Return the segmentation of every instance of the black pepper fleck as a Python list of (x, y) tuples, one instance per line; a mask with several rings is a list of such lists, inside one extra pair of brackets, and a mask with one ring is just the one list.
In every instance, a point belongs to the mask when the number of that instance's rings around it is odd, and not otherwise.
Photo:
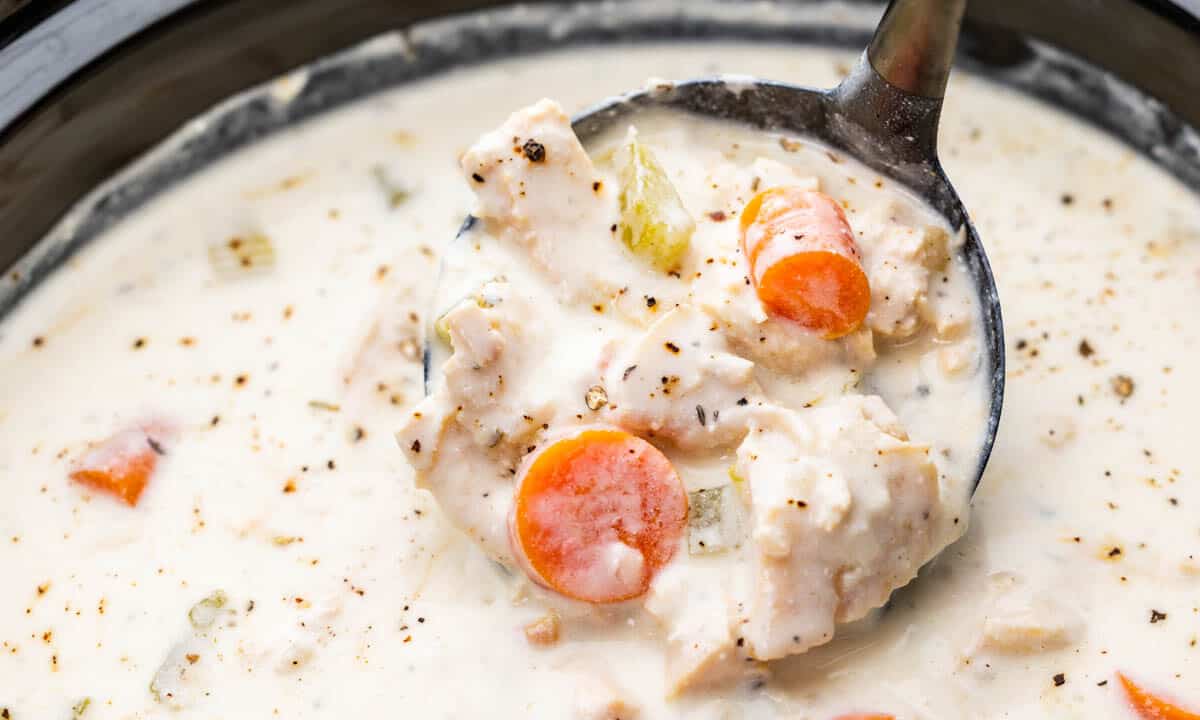
[(522, 147), (525, 156), (530, 162), (539, 163), (543, 162), (546, 157), (546, 150), (544, 145), (530, 138)]

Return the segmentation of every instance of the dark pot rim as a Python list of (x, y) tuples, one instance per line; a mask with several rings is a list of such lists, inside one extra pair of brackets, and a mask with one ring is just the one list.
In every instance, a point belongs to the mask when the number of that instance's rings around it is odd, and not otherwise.
[[(459, 66), (584, 44), (717, 38), (862, 47), (870, 33), (870, 14), (879, 10), (875, 2), (838, 3), (846, 9), (842, 22), (832, 22), (825, 1), (748, 5), (729, 2), (693, 0), (682, 13), (683, 1), (657, 3), (642, 11), (624, 10), (618, 18), (609, 5), (536, 3), (457, 14), (382, 33), (374, 43), (393, 44), (383, 52), (362, 52), (353, 48), (317, 60), (306, 68), (307, 82), (297, 96), (281, 104), (260, 84), (212, 107), (203, 123), (187, 123), (133, 162), (125, 157), (122, 172), (84, 197), (58, 198), (66, 213), (56, 213), (52, 230), (31, 238), (6, 259), (0, 246), (0, 269), (17, 260), (0, 280), (0, 319), (65, 258), (142, 203), (224, 155), (279, 130), (356, 99)], [(75, 0), (55, 11), (36, 2), (0, 25), (0, 42), (14, 38), (12, 31), (37, 11), (45, 15), (0, 51), (0, 219), (5, 211), (6, 144), (32, 116), (44, 111), (77, 79), (181, 24), (233, 4), (227, 0)], [(987, 14), (994, 6), (975, 4), (985, 11), (968, 24), (959, 61), (966, 68), (1063, 108), (1123, 140), (1194, 188), (1200, 189), (1200, 133), (1167, 105), (1075, 55), (1018, 33)], [(1179, 52), (1195, 54), (1200, 68), (1200, 18), (1162, 0), (1132, 0), (1123, 7), (1145, 10), (1191, 39)], [(31, 72), (19, 63), (36, 63), (38, 47), (63, 51), (45, 59), (46, 72)], [(1192, 123), (1200, 125), (1200, 102), (1184, 109)], [(73, 39), (90, 32), (87, 48), (71, 52)], [(26, 74), (12, 91), (12, 75), (24, 67)], [(794, 22), (780, 24), (778, 12), (786, 12)]]

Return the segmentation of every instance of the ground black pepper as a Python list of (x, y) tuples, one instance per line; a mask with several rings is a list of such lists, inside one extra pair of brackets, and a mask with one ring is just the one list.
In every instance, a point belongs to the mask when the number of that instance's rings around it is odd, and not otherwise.
[(526, 141), (522, 148), (525, 156), (530, 162), (539, 163), (544, 162), (546, 155), (546, 151), (545, 146), (535, 140), (531, 139)]

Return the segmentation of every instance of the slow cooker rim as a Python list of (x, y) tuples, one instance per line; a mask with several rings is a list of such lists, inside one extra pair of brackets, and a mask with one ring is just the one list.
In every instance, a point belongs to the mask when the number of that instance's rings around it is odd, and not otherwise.
[[(121, 51), (121, 47), (163, 23), (178, 20), (180, 15), (224, 0), (75, 0), (47, 0), (25, 4), (8, 17), (0, 19), (0, 100), (14, 103), (9, 107), (0, 106), (0, 142), (15, 128), (20, 126), (24, 117), (61, 87), (68, 84), (92, 65), (101, 62), (107, 54)], [(72, 23), (69, 16), (95, 12), (105, 7), (122, 6), (135, 9), (139, 6), (154, 6), (140, 18), (145, 22), (124, 28), (111, 24), (105, 28), (108, 33), (103, 44), (96, 46), (74, 61), (64, 55), (60, 59), (68, 66), (62, 70), (38, 73), (22, 80), (22, 84), (32, 84), (32, 89), (26, 89), (23, 98), (5, 100), (2, 81), (6, 68), (12, 67), (20, 56), (28, 52), (27, 41), (37, 42), (36, 33), (57, 33)], [(1200, 0), (1190, 9), (1181, 4), (1192, 0), (1128, 0), (1185, 29), (1200, 39)], [(847, 0), (853, 4), (881, 4), (883, 0)]]
[[(1200, 135), (1193, 125), (1181, 120), (1172, 111), (1140, 88), (1121, 81), (1111, 82), (1114, 74), (1107, 69), (1016, 32), (1008, 31), (1017, 41), (1017, 53), (1012, 57), (963, 58), (965, 67), (986, 70), (986, 74), (1025, 93), (1056, 105), (1122, 140), (1194, 187), (1200, 190)], [(186, 166), (181, 174), (177, 172), (154, 190), (133, 192), (135, 199), (132, 205), (119, 199), (115, 204), (99, 190), (85, 191), (70, 198), (59, 215), (40, 232), (30, 232), (29, 242), (23, 245), (19, 233), (15, 242), (18, 246), (18, 254), (2, 263), (0, 281), (0, 319), (64, 258), (125, 212), (147, 201), (163, 188), (203, 167), (206, 163)], [(52, 101), (58, 92), (69, 92), (71, 79), (91, 71), (103, 62), (105, 56), (118, 53), (122, 46), (169, 24), (160, 20), (147, 26), (148, 30), (133, 33), (62, 82), (58, 88), (32, 104), (30, 108), (7, 127), (0, 129), (0, 149), (11, 133), (20, 132), (20, 122), (37, 112), (39, 103)], [(842, 27), (836, 23), (827, 24), (840, 39), (812, 33), (807, 25), (780, 28), (760, 21), (755, 26), (758, 33), (790, 42), (802, 36), (804, 42), (826, 42), (847, 45)], [(172, 20), (190, 12), (204, 12), (213, 8), (231, 7), (236, 4), (209, 0), (156, 0), (160, 3), (187, 6), (183, 10), (169, 14)], [(48, 254), (38, 251), (54, 236), (61, 235), (64, 224), (75, 229), (67, 234), (79, 236), (63, 246), (67, 249)], [(478, 57), (443, 57), (439, 71), (492, 58), (495, 51), (485, 51)], [(274, 130), (264, 125), (242, 139), (240, 144), (233, 144), (212, 155), (214, 159)], [(528, 54), (555, 48), (539, 44), (535, 47), (514, 47), (507, 54)], [(169, 132), (164, 136), (151, 140), (137, 152), (136, 158), (175, 135)], [(289, 122), (301, 120), (336, 106), (339, 102), (335, 99), (312, 114), (298, 113), (291, 116)], [(117, 171), (115, 176), (127, 185), (130, 177), (137, 181), (143, 180), (138, 174), (128, 175), (129, 165), (126, 160), (124, 170)], [(661, 37), (652, 31), (647, 38), (643, 27), (633, 33), (639, 39), (674, 39), (670, 33)], [(550, 3), (564, 8), (549, 8), (547, 12), (564, 13), (580, 3)], [(459, 13), (442, 13), (435, 22), (457, 23)], [(497, 8), (493, 2), (491, 7), (478, 7), (466, 15), (476, 12), (505, 12), (512, 9)], [(1051, 81), (1031, 80), (1026, 72), (1027, 65), (1032, 65), (1036, 76), (1049, 75)], [(852, 6), (875, 6), (879, 3), (861, 0), (839, 1)], [(865, 42), (867, 28), (857, 28), (854, 42)], [(1136, 5), (1163, 5), (1159, 0), (1131, 0)], [(1200, 19), (1190, 15), (1196, 35), (1200, 39)], [(1097, 104), (1100, 109), (1096, 117), (1088, 117), (1087, 108)], [(1017, 72), (1003, 75), (1005, 63), (1011, 63)], [(82, 214), (76, 210), (90, 202), (93, 210)], [(222, 102), (218, 100), (205, 112), (212, 113)], [(618, 34), (624, 33), (636, 27), (623, 25)], [(567, 45), (590, 42), (573, 38)], [(103, 196), (99, 203), (88, 200), (97, 194)], [(367, 93), (350, 91), (353, 97), (362, 97)], [(0, 211), (4, 210), (5, 198), (0, 194)], [(0, 68), (4, 67), (3, 50), (0, 50)], [(93, 0), (97, 2), (125, 2), (125, 0)], [(79, 218), (89, 219), (86, 227), (78, 222)], [(375, 85), (376, 92), (392, 85)], [(309, 60), (320, 65), (322, 56)], [(548, 43), (556, 47), (565, 43), (557, 41)], [(729, 0), (713, 0), (719, 6)], [(534, 26), (522, 26), (524, 34)], [(0, 162), (0, 174), (8, 169)], [(736, 27), (740, 27), (736, 22), (729, 28), (737, 32)], [(99, 187), (104, 188), (110, 183), (102, 181)], [(408, 30), (401, 30), (399, 34), (407, 36)], [(466, 54), (477, 53), (471, 47)], [(609, 29), (608, 42), (614, 33)], [(536, 6), (547, 3), (525, 3)], [(102, 222), (94, 223), (97, 216)]]

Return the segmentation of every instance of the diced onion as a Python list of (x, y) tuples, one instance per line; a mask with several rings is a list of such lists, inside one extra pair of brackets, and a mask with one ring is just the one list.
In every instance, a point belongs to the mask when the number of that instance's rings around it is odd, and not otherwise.
[(189, 621), (194, 629), (201, 630), (211, 627), (228, 602), (226, 594), (222, 590), (218, 590), (195, 604), (188, 612)]

